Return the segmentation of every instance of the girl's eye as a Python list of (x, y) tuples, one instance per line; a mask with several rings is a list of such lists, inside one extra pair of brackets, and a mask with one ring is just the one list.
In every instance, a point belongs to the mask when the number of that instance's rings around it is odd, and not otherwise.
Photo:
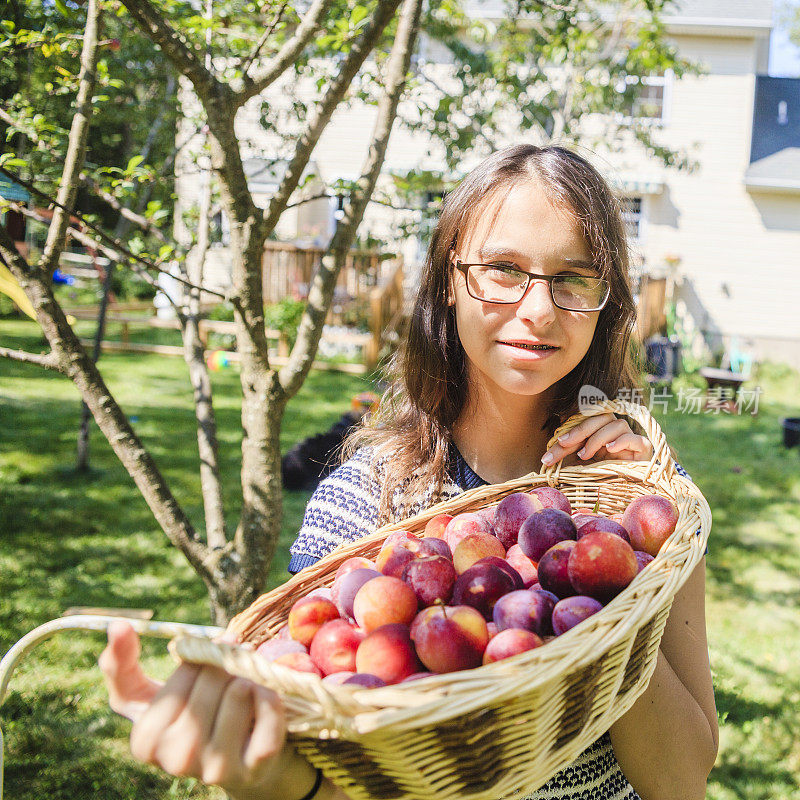
[(598, 279), (600, 275), (594, 274), (588, 275), (584, 274), (580, 274), (572, 272), (563, 272), (558, 274), (558, 277), (569, 279), (580, 279), (588, 281), (594, 281)]
[(514, 272), (519, 271), (514, 264), (500, 263), (494, 263), (490, 265), (493, 269), (504, 272)]

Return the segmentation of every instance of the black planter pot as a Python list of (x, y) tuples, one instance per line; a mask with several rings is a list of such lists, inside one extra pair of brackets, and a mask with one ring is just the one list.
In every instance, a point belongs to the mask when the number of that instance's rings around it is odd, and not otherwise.
[(793, 418), (786, 418), (782, 419), (783, 443), (786, 448), (789, 448), (800, 445), (800, 416)]

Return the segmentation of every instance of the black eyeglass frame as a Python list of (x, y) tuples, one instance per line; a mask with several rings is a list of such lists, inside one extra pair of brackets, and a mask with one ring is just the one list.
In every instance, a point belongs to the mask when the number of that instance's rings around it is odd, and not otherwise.
[(610, 296), (610, 283), (606, 278), (594, 278), (605, 285), (606, 293), (601, 305), (596, 308), (588, 309), (572, 308), (561, 305), (555, 299), (553, 288), (554, 281), (560, 278), (573, 277), (587, 277), (572, 275), (541, 275), (527, 272), (511, 266), (503, 265), (503, 269), (510, 270), (526, 277), (526, 283), (519, 300), (507, 301), (490, 300), (475, 296), (470, 289), (468, 275), (469, 267), (496, 267), (501, 266), (496, 264), (476, 263), (464, 263), (457, 257), (452, 257), (454, 267), (464, 275), (467, 292), (474, 299), (493, 304), (515, 304), (521, 301), (527, 292), (533, 280), (544, 280), (548, 282), (551, 298), (555, 306), (562, 310), (573, 311), (592, 312), (601, 311), (607, 303)]

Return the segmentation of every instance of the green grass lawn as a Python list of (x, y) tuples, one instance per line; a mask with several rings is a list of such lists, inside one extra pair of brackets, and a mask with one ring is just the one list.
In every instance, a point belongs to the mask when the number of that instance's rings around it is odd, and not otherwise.
[[(785, 451), (780, 444), (779, 417), (800, 415), (800, 374), (776, 367), (764, 367), (755, 380), (763, 389), (758, 416), (678, 413), (675, 401), (660, 419), (681, 460), (706, 495), (715, 518), (709, 547), (708, 612), (710, 646), (721, 724), (721, 753), (707, 792), (710, 800), (800, 800), (800, 669), (800, 548), (800, 451)], [(203, 586), (160, 531), (133, 484), (97, 431), (92, 432), (92, 474), (79, 478), (72, 470), (79, 411), (77, 393), (65, 379), (32, 366), (0, 361), (0, 653), (34, 627), (77, 605), (153, 608), (156, 618), (205, 623), (209, 617)], [(15, 673), (0, 718), (6, 740), (6, 796), (25, 800), (91, 798), (222, 798), (221, 793), (188, 780), (173, 780), (134, 762), (127, 754), (128, 723), (109, 712), (95, 661), (104, 643), (99, 633), (64, 633), (34, 651)], [(202, 521), (191, 398), (182, 359), (156, 356), (105, 354), (101, 366), (109, 384), (194, 521)], [(326, 428), (348, 408), (350, 396), (368, 387), (366, 379), (332, 372), (314, 372), (287, 410), (282, 437), (284, 449), (302, 437)], [(235, 368), (214, 373), (222, 468), (230, 523), (235, 523), (238, 498), (239, 429), (238, 378)], [(300, 523), (307, 493), (287, 493), (280, 547), (270, 575), (270, 586), (284, 580), (289, 546)], [(1, 321), (0, 343), (7, 346), (45, 349), (33, 323)], [(149, 671), (165, 677), (173, 667), (162, 642), (145, 643), (145, 658)]]

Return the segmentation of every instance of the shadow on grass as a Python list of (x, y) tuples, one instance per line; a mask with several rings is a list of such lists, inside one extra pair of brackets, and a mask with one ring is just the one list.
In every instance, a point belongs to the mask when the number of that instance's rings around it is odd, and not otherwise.
[[(767, 757), (759, 757), (757, 746), (750, 741), (738, 747), (728, 747), (713, 770), (711, 777), (713, 782), (727, 788), (731, 796), (753, 800), (787, 800), (798, 797), (795, 771), (790, 766), (791, 748), (796, 736), (795, 725), (796, 712), (783, 701), (770, 702), (756, 701), (748, 697), (742, 692), (716, 688), (716, 699), (718, 714), (726, 725), (734, 727), (737, 733), (746, 736), (758, 729), (761, 736), (769, 735), (772, 744)], [(784, 758), (774, 758), (776, 749), (782, 749)], [(769, 728), (768, 733), (763, 730), (767, 720)]]
[[(182, 620), (202, 609), (199, 622), (208, 621), (204, 586), (161, 532), (138, 490), (98, 431), (93, 429), (90, 448), (92, 469), (88, 474), (76, 473), (72, 467), (79, 414), (79, 403), (41, 397), (41, 389), (35, 398), (0, 403), (0, 485), (0, 516), (4, 521), (0, 537), (0, 555), (4, 600), (0, 600), (1, 645), (8, 645), (25, 632), (76, 604), (153, 608), (158, 618)], [(193, 524), (202, 532), (204, 521), (199, 482), (195, 419), (191, 407), (172, 404), (163, 398), (181, 385), (179, 379), (153, 375), (136, 405), (128, 403), (125, 410), (137, 421), (133, 424)], [(288, 407), (281, 439), (285, 450), (301, 437), (326, 428), (349, 406), (349, 397), (365, 383), (350, 376), (311, 374), (303, 398)], [(222, 391), (217, 410), (223, 490), (229, 532), (235, 529), (241, 502), (240, 465), (241, 411)], [(266, 588), (287, 580), (288, 549), (299, 527), (309, 492), (284, 493), (284, 522)], [(214, 376), (233, 390), (239, 375)], [(29, 365), (5, 364), (6, 372), (31, 369)]]
[[(189, 779), (176, 780), (157, 770), (136, 762), (129, 756), (122, 758), (117, 741), (127, 738), (130, 724), (112, 713), (107, 707), (102, 710), (87, 710), (80, 695), (64, 696), (62, 692), (44, 691), (34, 697), (11, 692), (3, 706), (3, 721), (8, 743), (6, 776), (6, 787), (10, 797), (48, 798), (54, 800), (101, 797), (105, 800), (145, 800), (151, 798), (188, 798), (197, 795), (192, 791), (197, 782)], [(206, 789), (203, 796), (224, 796), (221, 792)]]

